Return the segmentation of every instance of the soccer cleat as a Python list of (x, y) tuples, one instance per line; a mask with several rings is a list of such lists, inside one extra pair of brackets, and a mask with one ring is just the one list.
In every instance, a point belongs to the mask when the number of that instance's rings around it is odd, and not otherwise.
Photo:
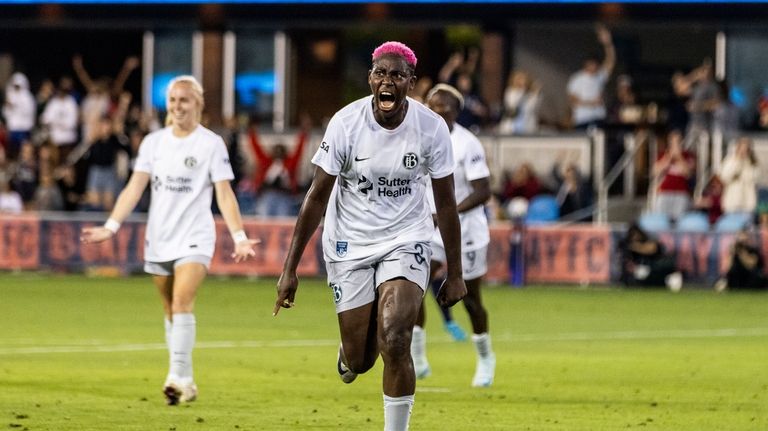
[(419, 363), (414, 365), (415, 374), (417, 379), (425, 379), (431, 375), (431, 369), (429, 364), (425, 361)]
[(728, 288), (728, 282), (726, 278), (720, 278), (715, 282), (714, 286), (714, 290), (719, 293), (726, 291)]
[(193, 383), (185, 384), (181, 384), (174, 381), (167, 381), (164, 386), (163, 391), (164, 397), (165, 395), (167, 405), (177, 405), (183, 402), (191, 402), (196, 400), (198, 392), (197, 386)]
[(445, 322), (444, 329), (450, 334), (453, 340), (457, 342), (461, 342), (466, 341), (467, 337), (464, 331), (454, 320)]
[(677, 293), (682, 289), (683, 283), (683, 277), (682, 273), (678, 272), (674, 272), (674, 273), (667, 275), (665, 279), (665, 283), (668, 289), (673, 292)]
[(472, 387), (488, 387), (492, 385), (494, 379), (495, 367), (495, 356), (492, 352), (490, 355), (484, 358), (479, 358), (477, 363), (476, 370), (472, 383)]
[(337, 356), (337, 371), (342, 381), (346, 384), (352, 383), (356, 378), (357, 374), (353, 372), (348, 368), (346, 366), (342, 361), (341, 356), (341, 346), (339, 352)]

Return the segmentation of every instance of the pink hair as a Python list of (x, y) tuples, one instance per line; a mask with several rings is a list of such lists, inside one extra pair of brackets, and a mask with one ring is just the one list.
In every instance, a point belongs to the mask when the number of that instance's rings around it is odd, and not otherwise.
[(375, 61), (387, 54), (391, 54), (399, 56), (403, 58), (409, 66), (415, 68), (417, 63), (417, 59), (412, 49), (400, 42), (393, 41), (389, 41), (382, 44), (373, 51), (372, 56), (372, 60)]

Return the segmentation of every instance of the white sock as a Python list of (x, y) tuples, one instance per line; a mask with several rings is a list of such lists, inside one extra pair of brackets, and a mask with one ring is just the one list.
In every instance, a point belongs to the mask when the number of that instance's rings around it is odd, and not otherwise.
[(170, 368), (169, 375), (178, 378), (181, 383), (191, 383), (192, 379), (192, 351), (194, 346), (196, 333), (196, 322), (194, 314), (190, 313), (173, 314), (173, 321), (170, 339)]
[(480, 358), (486, 358), (493, 355), (490, 336), (487, 332), (480, 334), (473, 334), (472, 339), (477, 353)]
[(390, 397), (384, 394), (384, 410), (385, 420), (384, 431), (408, 431), (409, 420), (414, 402), (414, 395), (410, 395), (398, 397)]
[(425, 362), (426, 360), (426, 330), (419, 326), (414, 326), (412, 334), (411, 353), (414, 363)]
[(164, 319), (165, 337), (166, 345), (170, 353), (171, 347), (171, 340), (172, 322), (167, 317)]

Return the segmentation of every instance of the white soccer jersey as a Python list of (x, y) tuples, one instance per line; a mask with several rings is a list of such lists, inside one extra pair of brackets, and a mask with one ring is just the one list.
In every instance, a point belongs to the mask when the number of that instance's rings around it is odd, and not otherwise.
[[(451, 139), (455, 163), (454, 174), (454, 186), (457, 205), (469, 196), (473, 190), (471, 181), (489, 177), (490, 173), (487, 163), (484, 148), (475, 135), (467, 129), (456, 123), (451, 133)], [(490, 241), (488, 222), (483, 206), (481, 205), (459, 214), (462, 239), (462, 252), (477, 250), (488, 245)], [(442, 240), (439, 229), (435, 228), (435, 232), (432, 241), (442, 246)], [(431, 209), (434, 213), (434, 202), (430, 191), (429, 196)]]
[(203, 126), (198, 126), (191, 134), (183, 138), (174, 137), (170, 126), (145, 136), (140, 147), (134, 170), (149, 173), (151, 178), (151, 201), (145, 239), (144, 259), (153, 262), (165, 262), (192, 255), (213, 256), (216, 236), (211, 206), (214, 183), (234, 178), (227, 150), (222, 138)]
[(428, 242), (432, 234), (433, 225), (426, 196), (426, 177), (443, 178), (453, 173), (453, 160), (448, 129), (443, 119), (417, 101), (408, 98), (408, 110), (402, 124), (393, 130), (385, 129), (376, 122), (372, 109), (373, 97), (369, 96), (349, 104), (334, 115), (329, 124), (322, 142), (311, 162), (338, 178), (327, 207), (323, 235), (324, 254), (329, 261), (354, 260), (392, 249), (397, 245), (413, 242)]

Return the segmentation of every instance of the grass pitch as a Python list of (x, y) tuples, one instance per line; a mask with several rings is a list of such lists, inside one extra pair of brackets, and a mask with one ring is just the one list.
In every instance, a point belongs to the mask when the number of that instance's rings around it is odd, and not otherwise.
[[(303, 279), (294, 308), (272, 318), (275, 280), (208, 279), (197, 299), (198, 344), (193, 357), (200, 398), (192, 404), (167, 408), (160, 391), (167, 367), (160, 302), (149, 278), (105, 279), (39, 274), (0, 274), (0, 430), (382, 430), (381, 363), (350, 385), (342, 385), (334, 369), (339, 336), (330, 292), (322, 281)], [(768, 430), (768, 295), (741, 293), (716, 294), (703, 291), (666, 292), (611, 289), (538, 288), (512, 289), (501, 285), (484, 289), (497, 361), (496, 383), (489, 389), (470, 388), (476, 358), (471, 343), (453, 343), (443, 330), (433, 299), (428, 297), (428, 353), (434, 374), (418, 384), (411, 430), (631, 430)], [(465, 311), (458, 306), (453, 310), (462, 327), (469, 328)]]

